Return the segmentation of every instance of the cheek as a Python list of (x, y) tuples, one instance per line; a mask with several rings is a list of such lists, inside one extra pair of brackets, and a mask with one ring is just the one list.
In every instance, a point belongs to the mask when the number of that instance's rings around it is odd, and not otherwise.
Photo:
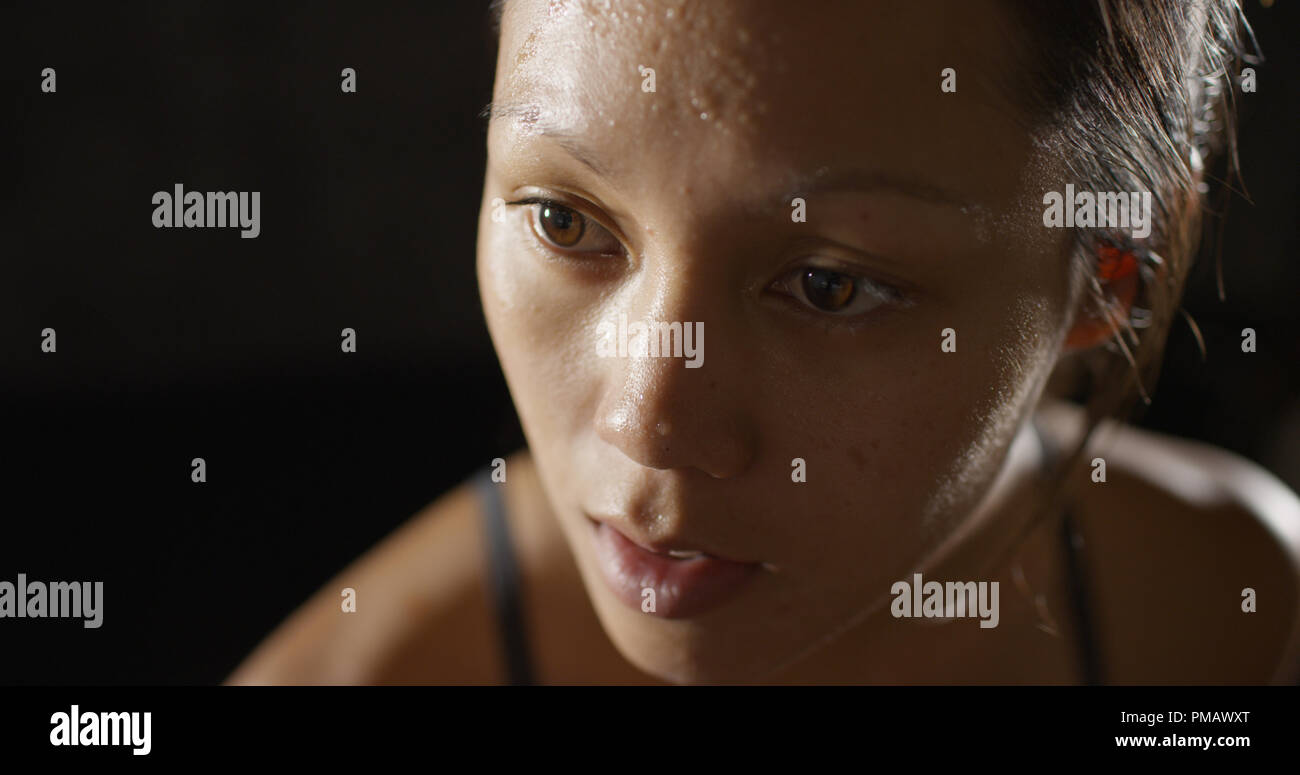
[(957, 351), (936, 356), (927, 410), (942, 433), (935, 437), (938, 466), (922, 516), (924, 526), (941, 537), (976, 506), (998, 472), (1018, 428), (1036, 404), (1054, 361), (1056, 331), (1050, 298), (1026, 291), (1012, 294), (996, 306), (975, 311), (968, 318), (953, 326), (957, 335)]
[(772, 545), (786, 547), (791, 561), (813, 576), (853, 586), (876, 586), (900, 567), (910, 567), (930, 538), (926, 517), (950, 468), (968, 444), (960, 421), (971, 412), (961, 393), (949, 393), (955, 386), (942, 361), (914, 358), (900, 362), (882, 361), (877, 355), (868, 368), (851, 370), (835, 383), (806, 384), (798, 402), (763, 402), (768, 408), (764, 436), (789, 453), (783, 461), (789, 470), (791, 457), (806, 460), (807, 482), (791, 488), (782, 486), (762, 498), (767, 510), (780, 503), (771, 528), (782, 535)]
[(592, 295), (576, 288), (523, 241), (528, 238), (524, 211), (508, 212), (504, 223), (495, 223), (486, 215), (481, 219), (478, 249), (478, 276), (485, 315), (493, 343), (529, 440), (544, 446), (562, 429), (570, 429), (581, 420), (582, 408), (589, 403), (593, 385), (586, 356), (595, 351), (590, 326)]
[(513, 233), (519, 214), (501, 204), (499, 212), (504, 220), (498, 222), (493, 219), (494, 208), (486, 193), (480, 214), (477, 247), (478, 276), (481, 296), (489, 324), (504, 323), (511, 317), (519, 316), (521, 308), (526, 308), (534, 294), (528, 287), (530, 278), (521, 273), (521, 262), (516, 254), (518, 245)]
[(768, 414), (767, 438), (780, 438), (784, 449), (807, 459), (808, 481), (766, 501), (780, 504), (784, 517), (770, 524), (811, 586), (836, 588), (824, 602), (842, 607), (850, 597), (855, 606), (924, 560), (976, 506), (989, 490), (1022, 419), (1032, 410), (1050, 368), (1053, 340), (1047, 303), (1027, 296), (1021, 301), (1003, 305), (997, 315), (985, 309), (957, 316), (957, 352), (942, 352), (939, 326), (920, 320), (905, 339), (885, 348), (878, 342), (835, 382), (800, 383), (803, 399)]

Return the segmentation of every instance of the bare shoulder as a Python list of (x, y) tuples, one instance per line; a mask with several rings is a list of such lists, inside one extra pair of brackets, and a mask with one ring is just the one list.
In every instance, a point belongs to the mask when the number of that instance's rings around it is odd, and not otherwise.
[[(494, 684), (506, 681), (499, 625), (486, 574), (481, 496), (468, 481), (413, 516), (410, 520), (332, 579), (265, 640), (227, 680), (230, 684)], [(536, 679), (545, 683), (637, 683), (652, 682), (623, 659), (604, 633), (582, 583), (580, 573), (549, 506), (530, 454), (523, 450), (505, 461), (500, 482), (509, 534), (519, 570), (524, 626)], [(342, 611), (341, 592), (347, 587), (356, 591), (356, 612)]]
[[(335, 576), (273, 632), (227, 680), (231, 684), (492, 683), (502, 679), (489, 597), (482, 571), (483, 542), (479, 521), (482, 506), (471, 482), (466, 482), (421, 510), (390, 535)], [(355, 612), (343, 611), (343, 589), (355, 591)]]
[[(1231, 683), (1294, 682), (1300, 675), (1300, 499), (1282, 482), (1254, 462), (1213, 446), (1145, 431), (1118, 423), (1107, 423), (1098, 429), (1086, 453), (1086, 482), (1076, 489), (1100, 643), (1109, 679), (1118, 683)], [(1060, 438), (1076, 438), (1084, 418), (1077, 407), (1054, 403), (1040, 413), (1046, 427)], [(1104, 464), (1105, 482), (1096, 474)]]

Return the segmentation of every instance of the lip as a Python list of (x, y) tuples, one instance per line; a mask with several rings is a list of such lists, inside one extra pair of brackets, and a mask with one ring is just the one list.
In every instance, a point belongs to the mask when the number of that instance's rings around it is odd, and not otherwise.
[[(655, 544), (648, 548), (632, 541), (606, 521), (592, 519), (592, 539), (601, 572), (611, 591), (626, 605), (652, 616), (669, 619), (689, 618), (719, 606), (736, 596), (760, 569), (760, 564), (722, 559), (706, 554), (688, 559), (679, 559), (666, 555), (667, 551), (685, 551), (691, 548), (674, 544)], [(645, 588), (654, 589), (654, 611), (645, 610), (651, 597), (642, 595)]]

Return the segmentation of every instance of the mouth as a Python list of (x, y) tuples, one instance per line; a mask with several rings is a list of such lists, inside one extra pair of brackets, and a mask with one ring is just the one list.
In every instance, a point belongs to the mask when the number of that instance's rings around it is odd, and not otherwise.
[(608, 587), (625, 604), (648, 615), (669, 619), (690, 618), (715, 608), (734, 598), (753, 578), (761, 567), (759, 563), (743, 562), (716, 557), (700, 550), (668, 542), (645, 545), (634, 541), (606, 521), (591, 519), (592, 538), (598, 563)]

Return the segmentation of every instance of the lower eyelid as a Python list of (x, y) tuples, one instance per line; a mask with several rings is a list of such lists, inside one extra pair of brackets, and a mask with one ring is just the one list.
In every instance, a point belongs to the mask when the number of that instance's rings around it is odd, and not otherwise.
[[(841, 275), (861, 284), (861, 290), (865, 290), (875, 296), (887, 302), (901, 302), (906, 300), (906, 295), (899, 289), (894, 286), (873, 279), (868, 277), (834, 269), (824, 269)], [(809, 269), (822, 269), (819, 267), (799, 267), (786, 274), (781, 282), (785, 287), (798, 280), (800, 273)]]
[(812, 322), (838, 327), (854, 329), (867, 326), (880, 315), (914, 306), (914, 302), (901, 290), (893, 286), (851, 273), (832, 270), (863, 284), (863, 288), (858, 292), (871, 294), (879, 302), (865, 311), (845, 314), (819, 310), (803, 300), (799, 293), (792, 288), (792, 284), (798, 282), (800, 273), (810, 267), (801, 267), (788, 272), (779, 283), (781, 294), (797, 314)]
[[(506, 206), (522, 206), (524, 222), (522, 226), (525, 232), (521, 237), (526, 241), (528, 249), (536, 251), (544, 259), (571, 263), (580, 262), (584, 267), (614, 270), (619, 265), (615, 262), (605, 262), (593, 261), (594, 258), (616, 258), (620, 254), (593, 253), (582, 251), (574, 251), (551, 243), (544, 235), (539, 233), (537, 224), (538, 210), (543, 204), (536, 202), (510, 202)], [(560, 202), (552, 203), (586, 216), (579, 211)], [(592, 219), (590, 225), (605, 228)], [(622, 246), (615, 236), (613, 241)]]
[[(568, 249), (550, 243), (543, 235), (537, 233), (537, 221), (540, 208), (547, 205), (571, 211), (585, 220), (587, 229), (600, 229), (607, 233), (610, 239), (619, 246), (621, 252), (624, 248), (620, 239), (608, 228), (579, 208), (569, 205), (562, 201), (538, 197), (510, 202), (505, 202), (506, 206), (522, 206), (529, 215), (529, 230), (535, 238), (543, 241), (552, 249), (558, 251), (564, 251)], [(599, 253), (608, 256), (617, 255), (614, 253)]]

